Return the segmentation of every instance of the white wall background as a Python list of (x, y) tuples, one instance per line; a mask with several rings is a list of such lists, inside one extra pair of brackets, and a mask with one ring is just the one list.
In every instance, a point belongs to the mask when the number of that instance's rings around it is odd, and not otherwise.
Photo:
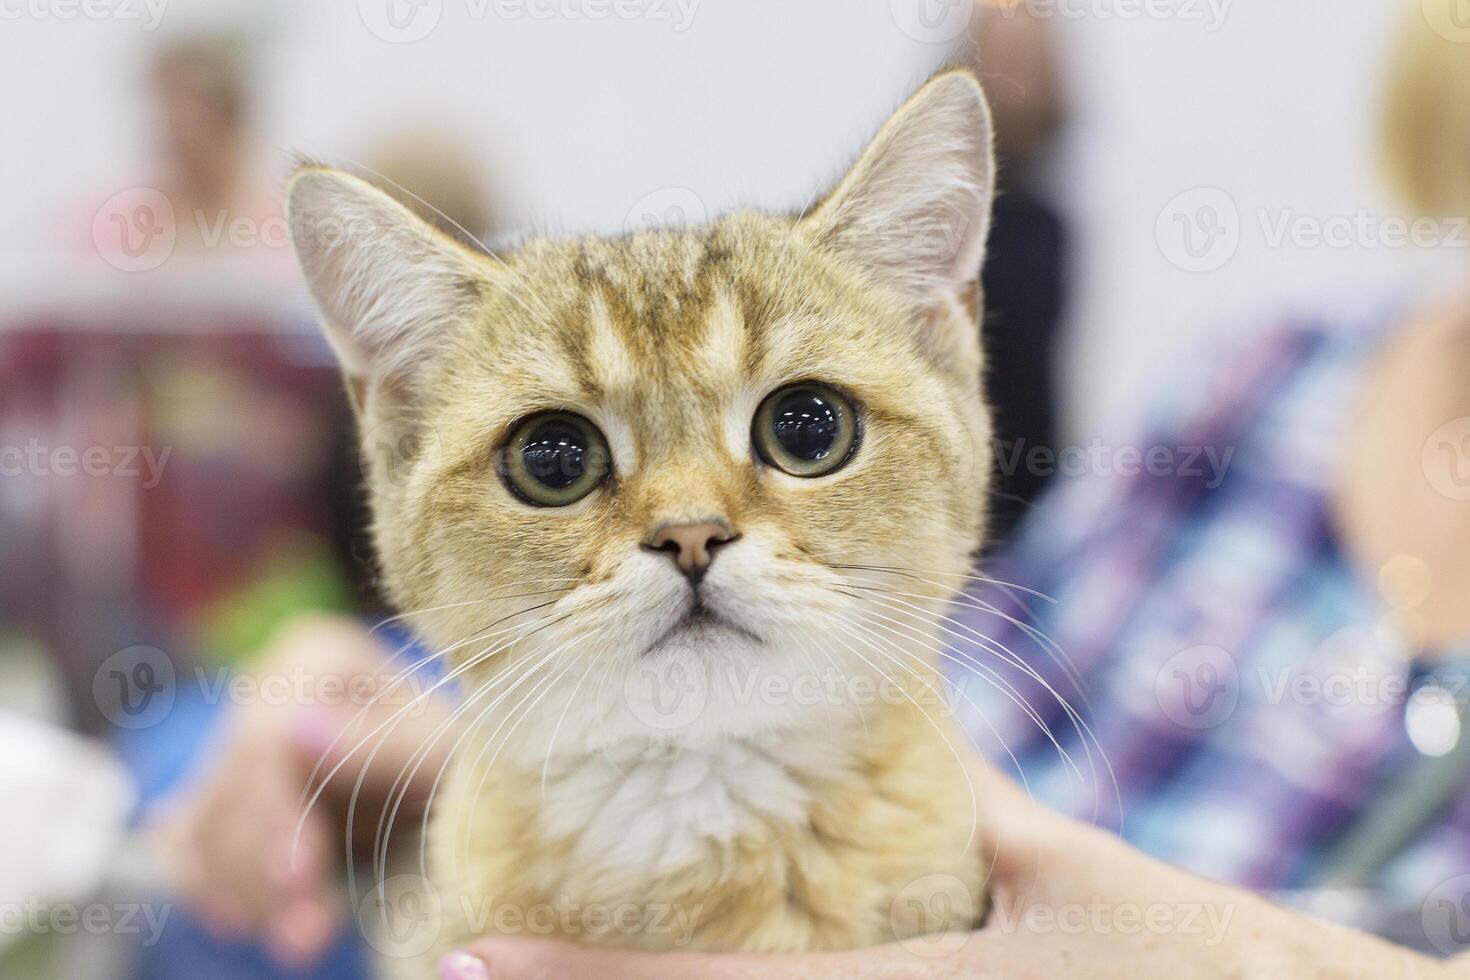
[[(147, 177), (149, 165), (139, 74), (158, 38), (204, 26), (249, 22), (264, 37), (262, 131), (275, 168), (294, 151), (351, 161), (394, 131), (427, 124), (458, 131), (483, 158), (504, 217), (520, 228), (556, 231), (621, 228), (634, 206), (661, 188), (686, 188), (712, 213), (739, 204), (795, 210), (835, 179), (883, 117), (942, 57), (943, 45), (913, 38), (898, 25), (922, 0), (697, 0), (686, 30), (667, 20), (499, 17), (475, 0), (438, 0), (439, 21), (427, 38), (390, 44), (367, 27), (388, 0), (302, 2), (171, 0), (153, 33), (138, 20), (60, 19), (67, 0), (0, 0), (0, 209), (0, 295), (42, 266), (55, 289), (66, 290), (65, 267), (36, 260), (70, 229), (76, 207)], [(1433, 284), (1466, 261), (1464, 248), (1272, 247), (1259, 220), (1395, 214), (1374, 172), (1379, 77), (1394, 26), (1418, 0), (1146, 0), (1158, 16), (1132, 16), (1145, 0), (1032, 0), (1035, 9), (1054, 12), (1074, 101), (1073, 123), (1051, 171), (1054, 190), (1074, 220), (1076, 291), (1064, 367), (1073, 436), (1105, 432), (1170, 350), (1207, 330), (1224, 329), (1285, 308), (1359, 307), (1396, 284)], [(1156, 232), (1160, 216), (1179, 193), (1202, 187), (1222, 189), (1238, 210), (1238, 248), (1221, 268), (1195, 273), (1177, 267), (1177, 242)], [(136, 10), (147, 20), (143, 0), (108, 0)]]

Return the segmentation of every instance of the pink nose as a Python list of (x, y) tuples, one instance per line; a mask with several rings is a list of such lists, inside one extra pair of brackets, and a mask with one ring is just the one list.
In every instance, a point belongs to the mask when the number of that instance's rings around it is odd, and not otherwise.
[(732, 541), (736, 537), (724, 521), (705, 521), (697, 523), (663, 525), (644, 543), (651, 550), (668, 552), (675, 561), (679, 569), (687, 578), (696, 583), (700, 581), (712, 562), (715, 550), (721, 545)]

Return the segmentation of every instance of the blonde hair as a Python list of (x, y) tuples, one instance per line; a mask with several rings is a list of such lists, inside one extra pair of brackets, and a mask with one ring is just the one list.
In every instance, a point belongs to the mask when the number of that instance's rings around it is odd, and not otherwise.
[(1422, 214), (1438, 217), (1470, 214), (1470, 23), (1456, 10), (1463, 0), (1409, 0), (1413, 13), (1400, 39), (1389, 72), (1384, 130), (1384, 150), (1387, 169), (1399, 192)]

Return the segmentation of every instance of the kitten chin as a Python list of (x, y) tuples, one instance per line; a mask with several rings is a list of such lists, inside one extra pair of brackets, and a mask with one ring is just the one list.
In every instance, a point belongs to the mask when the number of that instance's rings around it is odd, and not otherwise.
[(535, 934), (632, 947), (764, 951), (830, 950), (919, 937), (976, 923), (984, 910), (984, 874), (963, 742), (940, 693), (943, 611), (981, 544), (991, 458), (976, 302), (994, 181), (989, 112), (977, 82), (964, 72), (933, 78), (884, 126), (850, 172), (816, 208), (796, 218), (735, 211), (706, 226), (573, 241), (531, 240), (507, 256), (483, 255), (443, 236), (378, 190), (344, 173), (309, 165), (292, 178), (288, 211), (293, 243), (359, 418), (382, 577), (393, 599), (466, 693), (452, 763), (432, 807), (430, 862), (448, 948), (481, 934)]

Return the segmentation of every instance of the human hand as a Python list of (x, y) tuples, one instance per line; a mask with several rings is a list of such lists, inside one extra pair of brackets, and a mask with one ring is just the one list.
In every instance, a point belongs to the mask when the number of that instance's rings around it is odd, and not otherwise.
[[(225, 939), (259, 938), (277, 961), (294, 968), (314, 962), (326, 951), (346, 917), (335, 882), (346, 855), (347, 802), (360, 774), (363, 778), (358, 813), (350, 829), (369, 842), (394, 781), (446, 714), (432, 695), (414, 700), (423, 690), (406, 683), (382, 698), (400, 664), (389, 662), (390, 651), (354, 619), (314, 615), (296, 619), (281, 630), (239, 686), (229, 687), (235, 700), (217, 751), (211, 754), (201, 778), (155, 815), (153, 836), (181, 894), (212, 932)], [(422, 803), (422, 777), (434, 777), (445, 754), (441, 745), (429, 753), (406, 797), (400, 823)], [(317, 784), (340, 765), (340, 772), (324, 786), (321, 799), (303, 813), (303, 796), (315, 771)], [(364, 764), (380, 737), (383, 741), (370, 765)]]
[(851, 952), (772, 956), (623, 952), (551, 940), (490, 937), (446, 957), (440, 965), (443, 980), (538, 980), (582, 976), (611, 980), (730, 980), (757, 976), (798, 980), (989, 978), (996, 980), (1049, 980), (1056, 977), (1115, 980), (1160, 976), (1183, 978), (1383, 976), (1434, 977), (1452, 969), (1366, 935), (1288, 912), (1251, 893), (1204, 880), (1148, 858), (1110, 834), (1063, 817), (1036, 803), (985, 763), (976, 762), (973, 776), (983, 808), (979, 835), (991, 865), (992, 906), (985, 927), (972, 933), (927, 937)]

